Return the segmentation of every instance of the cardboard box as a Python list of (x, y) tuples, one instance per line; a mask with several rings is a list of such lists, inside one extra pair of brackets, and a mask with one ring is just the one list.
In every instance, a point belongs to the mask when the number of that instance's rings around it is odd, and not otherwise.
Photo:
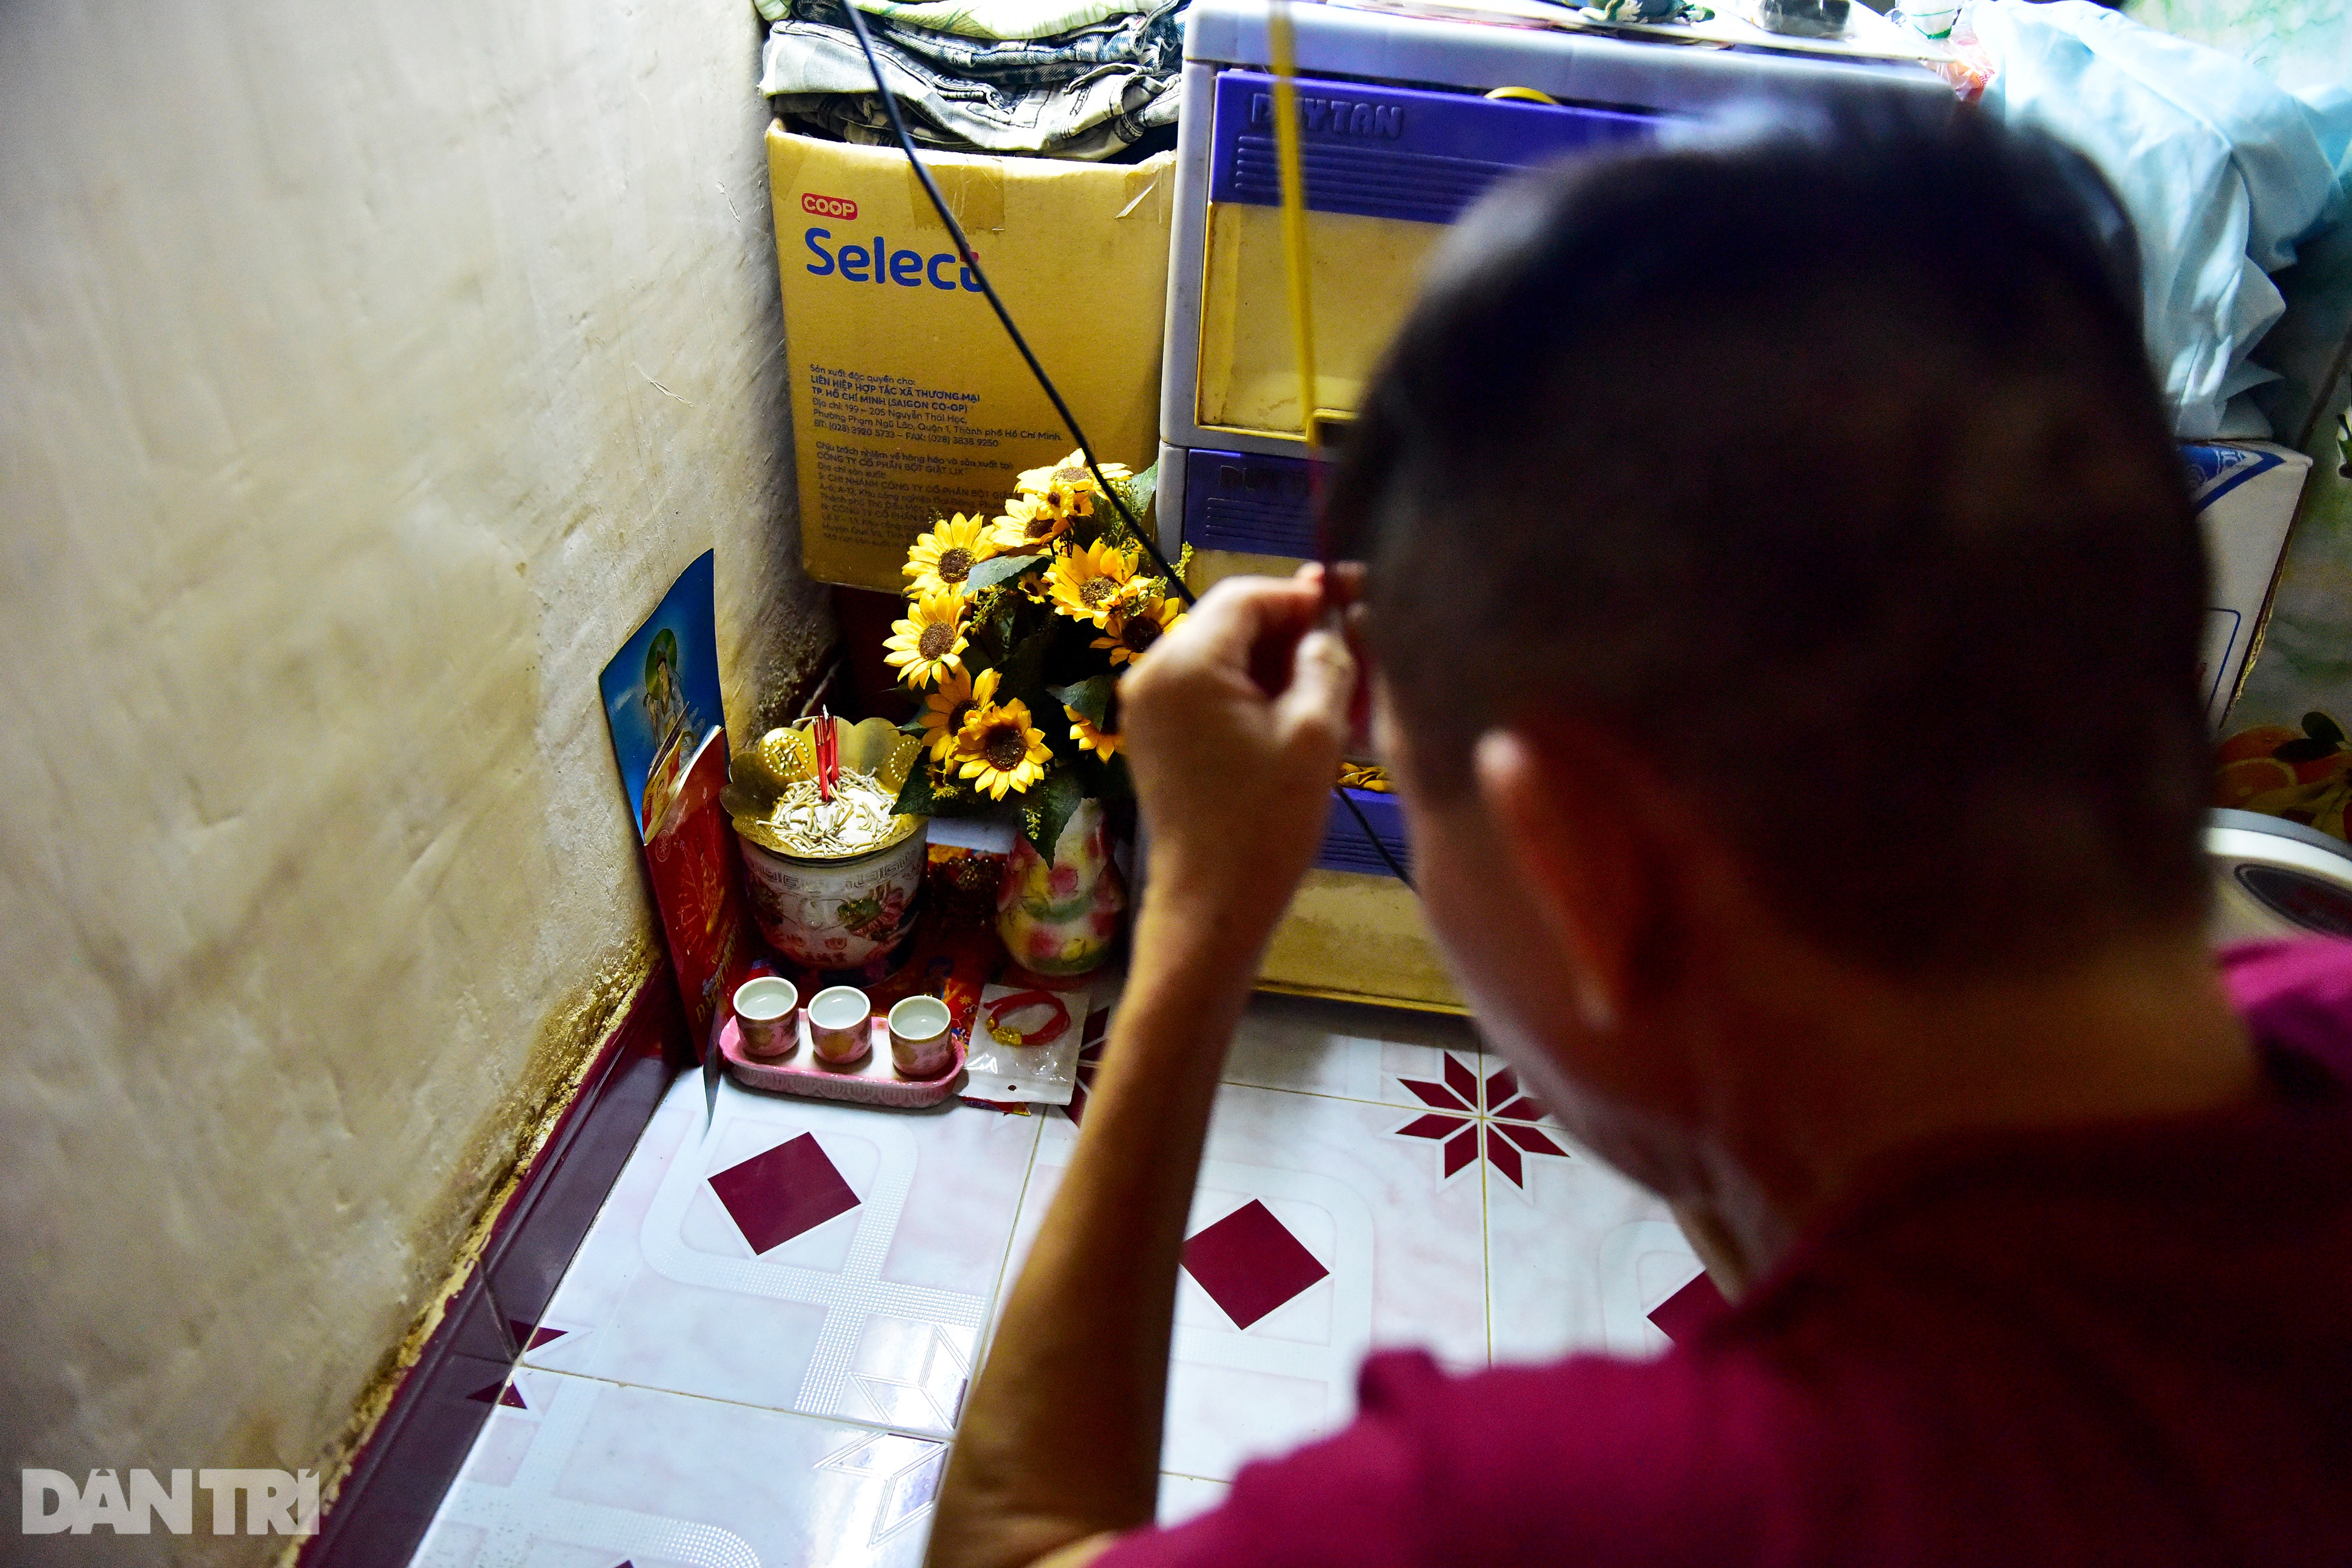
[[(1019, 471), (1053, 462), (1074, 444), (954, 249), (901, 152), (796, 136), (772, 125), (768, 139), (799, 489), (803, 567), (818, 580), (898, 592), (906, 549), (933, 517), (953, 511), (999, 510)], [(1097, 457), (1141, 470), (1154, 461), (1174, 154), (1127, 165), (926, 152), (928, 165), (1013, 317), (1097, 446)]]
[(2189, 476), (2212, 573), (2212, 595), (2198, 678), (2206, 698), (2208, 725), (2218, 730), (2239, 691), (2252, 652), (2258, 647), (2271, 593), (2311, 461), (2306, 454), (2269, 443), (2185, 444), (2180, 450)]
[(1468, 1011), (1429, 929), (1416, 896), (1392, 877), (1317, 869), (1307, 872), (1282, 924), (1276, 930), (1261, 967), (1258, 989), (1455, 1014)]

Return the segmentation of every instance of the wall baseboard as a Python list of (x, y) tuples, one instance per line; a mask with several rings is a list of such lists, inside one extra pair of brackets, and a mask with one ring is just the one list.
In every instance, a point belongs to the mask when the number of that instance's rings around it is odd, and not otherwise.
[(298, 1557), (301, 1568), (401, 1568), (413, 1556), (589, 1227), (677, 1071), (695, 1061), (695, 1051), (667, 958), (657, 956), (655, 970), (639, 987), (620, 1024), (599, 1050), (576, 1094), (504, 1207), (478, 1260), (358, 1455), (334, 1503)]

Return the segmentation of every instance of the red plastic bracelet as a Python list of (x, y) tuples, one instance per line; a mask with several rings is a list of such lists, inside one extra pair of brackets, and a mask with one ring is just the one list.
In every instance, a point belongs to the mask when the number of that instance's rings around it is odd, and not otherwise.
[[(1001, 1043), (1019, 1048), (1050, 1044), (1066, 1031), (1071, 1020), (1066, 1003), (1055, 993), (1042, 989), (1033, 989), (1000, 998), (989, 1004), (987, 1025), (989, 1035)], [(1039, 1003), (1052, 1007), (1055, 1016), (1033, 1034), (1004, 1029), (1001, 1020), (1004, 1016)]]

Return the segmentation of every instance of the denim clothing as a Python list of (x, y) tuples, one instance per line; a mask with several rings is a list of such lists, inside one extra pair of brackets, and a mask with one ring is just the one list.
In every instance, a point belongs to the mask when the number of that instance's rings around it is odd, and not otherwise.
[[(1152, 11), (1118, 16), (1045, 38), (992, 40), (868, 17), (877, 53), (919, 142), (943, 149), (1097, 160), (1115, 155), (1154, 127), (1171, 125), (1176, 119), (1184, 0), (1164, 0)], [(789, 9), (773, 26), (764, 51), (761, 87), (779, 113), (853, 142), (881, 145), (892, 139), (868, 66), (837, 0), (782, 0)]]
[[(863, 0), (860, 8), (870, 20), (986, 39), (1041, 39), (1070, 33), (1146, 8), (1130, 0)], [(754, 0), (760, 14), (771, 23), (785, 20), (792, 12), (792, 0)]]

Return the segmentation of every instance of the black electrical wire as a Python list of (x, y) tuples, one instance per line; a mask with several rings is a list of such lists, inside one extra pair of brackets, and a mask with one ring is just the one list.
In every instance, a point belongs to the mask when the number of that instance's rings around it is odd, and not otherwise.
[(1417, 892), (1411, 879), (1398, 860), (1373, 828), (1360, 807), (1344, 787), (1334, 784), (1333, 792), (1348, 809), (1383, 864), (1409, 892)]
[[(1100, 492), (1111, 502), (1130, 534), (1137, 538), (1170, 587), (1189, 608), (1197, 599), (1103, 474), (1079, 422), (1024, 338), (988, 277), (968, 239), (919, 156), (906, 126), (898, 102), (885, 76), (862, 13), (855, 0), (840, 0), (858, 40), (898, 143), (912, 167), (929, 200), (950, 236), (963, 266), (969, 267), (1002, 326), (1071, 435)], [(1408, 891), (1414, 891), (1410, 877), (1348, 790), (1335, 782), (1333, 791), (1347, 809), (1381, 862)]]
[(1155, 566), (1188, 607), (1196, 601), (1195, 596), (1170, 564), (1155, 541), (1143, 530), (1118, 490), (1104, 476), (1080, 423), (1013, 319), (912, 142), (897, 99), (886, 78), (863, 16), (854, 0), (841, 1), (857, 37), (898, 141), (912, 166), (930, 203), (948, 231), (963, 265), (970, 268), (1007, 334), (1076, 444), (1087, 466), (1103, 495), (1108, 498), (1130, 533), (1141, 543)]

